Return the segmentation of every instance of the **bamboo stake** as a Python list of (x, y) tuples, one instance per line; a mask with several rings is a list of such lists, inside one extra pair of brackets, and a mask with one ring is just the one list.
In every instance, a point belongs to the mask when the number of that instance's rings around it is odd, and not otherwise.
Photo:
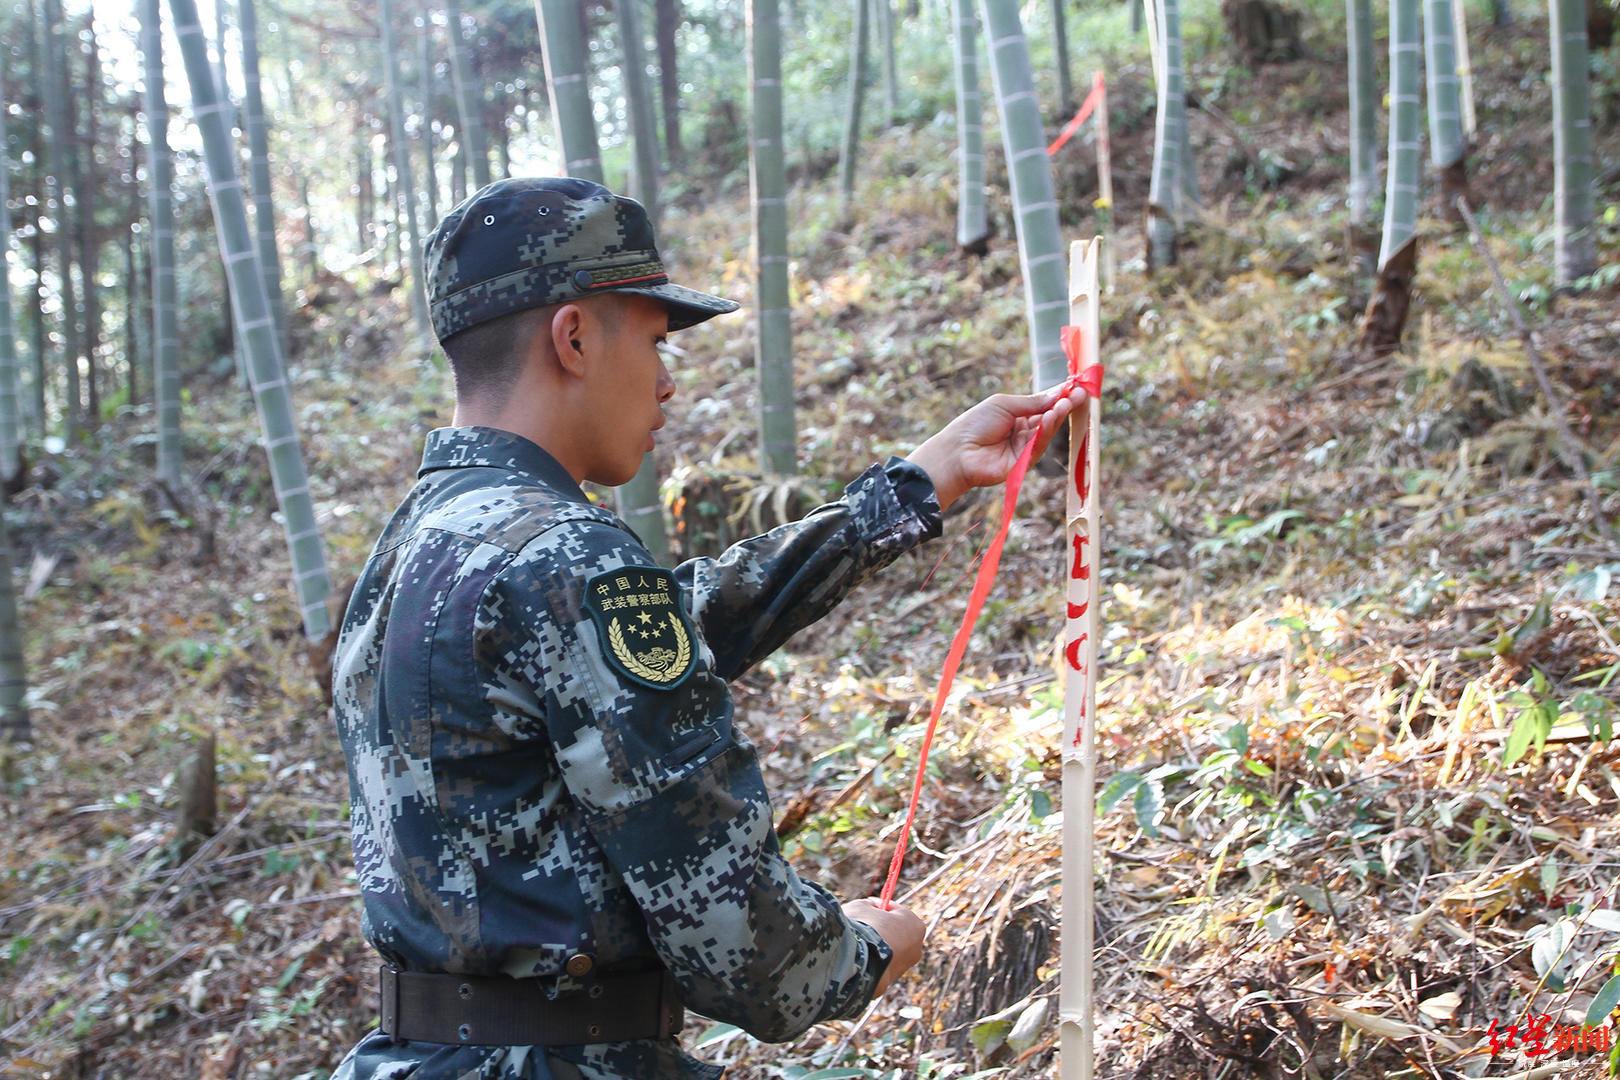
[[(1095, 783), (1095, 713), (1097, 620), (1095, 559), (1098, 541), (1097, 479), (1100, 403), (1095, 393), (1089, 400), (1084, 418), (1077, 412), (1070, 419), (1070, 454), (1066, 514), (1070, 556), (1067, 590), (1066, 678), (1062, 778), (1063, 836), (1059, 1019), (1062, 1080), (1092, 1080), (1094, 1063), (1093, 950), (1093, 906)], [(1070, 245), (1070, 324), (1081, 332), (1080, 372), (1096, 364), (1099, 333), (1098, 238)]]
[(1465, 144), (1473, 144), (1477, 133), (1477, 126), (1465, 3), (1461, 0), (1453, 0), (1452, 12), (1455, 42), (1455, 55), (1461, 110), (1461, 121)]
[(1099, 181), (1099, 196), (1096, 204), (1103, 241), (1101, 279), (1107, 292), (1113, 293), (1116, 273), (1115, 269), (1113, 231), (1113, 194), (1108, 104), (1106, 84), (1103, 72), (1099, 69), (1094, 76), (1099, 95), (1095, 116)]
[(1157, 0), (1142, 0), (1146, 14), (1145, 25), (1149, 47), (1151, 64), (1154, 74), (1156, 86), (1162, 83), (1164, 75), (1161, 43), (1162, 25), (1160, 8)]

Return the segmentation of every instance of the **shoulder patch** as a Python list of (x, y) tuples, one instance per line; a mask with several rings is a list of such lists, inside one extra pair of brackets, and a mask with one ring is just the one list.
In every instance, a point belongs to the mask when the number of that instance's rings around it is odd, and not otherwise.
[(653, 689), (670, 689), (679, 685), (693, 668), (695, 653), (694, 635), (669, 572), (661, 568), (628, 566), (589, 578), (586, 587), (586, 606), (599, 632), (605, 655), (612, 666), (631, 681)]

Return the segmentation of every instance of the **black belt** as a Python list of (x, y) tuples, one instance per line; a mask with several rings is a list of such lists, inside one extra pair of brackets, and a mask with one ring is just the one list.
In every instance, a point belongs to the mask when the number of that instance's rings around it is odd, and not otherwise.
[(598, 977), (584, 991), (548, 998), (538, 980), (399, 971), (385, 964), (380, 970), (381, 1031), (395, 1039), (469, 1045), (560, 1046), (672, 1037), (681, 1030), (685, 1018), (677, 983), (666, 970)]

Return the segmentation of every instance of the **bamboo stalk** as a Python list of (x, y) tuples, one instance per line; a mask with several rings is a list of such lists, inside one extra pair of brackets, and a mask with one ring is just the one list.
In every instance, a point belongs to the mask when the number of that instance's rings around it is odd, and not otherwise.
[[(1094, 1064), (1093, 953), (1096, 674), (1098, 501), (1097, 477), (1100, 401), (1092, 394), (1083, 419), (1077, 412), (1070, 419), (1070, 454), (1066, 512), (1069, 558), (1067, 589), (1066, 680), (1062, 778), (1063, 836), (1059, 1020), (1063, 1080), (1092, 1080)], [(1099, 334), (1098, 238), (1072, 243), (1070, 250), (1070, 325), (1080, 330), (1080, 372), (1096, 364)]]
[(749, 0), (747, 7), (748, 64), (752, 103), (750, 115), (750, 180), (753, 217), (757, 322), (755, 353), (759, 397), (760, 465), (766, 475), (791, 476), (797, 472), (796, 456), (797, 442), (793, 386), (793, 358), (785, 162), (783, 150), (783, 100), (781, 74), (782, 20), (778, 0)]
[[(0, 480), (11, 481), (20, 471), (21, 416), (17, 356), (10, 288), (12, 230), (9, 209), (9, 154), (5, 128), (5, 102), (0, 100)], [(8, 53), (0, 56), (0, 75), (4, 75), (11, 58)], [(1, 587), (9, 593), (10, 583), (8, 579)]]
[(1419, 128), (1421, 109), (1422, 79), (1420, 65), (1422, 50), (1418, 0), (1394, 0), (1390, 8), (1389, 52), (1390, 56), (1390, 115), (1385, 212), (1378, 268), (1381, 272), (1415, 233), (1418, 188), (1420, 175), (1421, 135)]
[(981, 7), (996, 98), (1002, 119), (1002, 138), (1013, 204), (1024, 284), (1034, 389), (1049, 387), (1063, 380), (1065, 369), (1060, 342), (1065, 306), (1064, 256), (1058, 210), (1028, 45), (1021, 23), (1017, 0), (982, 0)]
[(287, 376), (257, 260), (226, 120), (229, 104), (218, 96), (195, 0), (169, 0), (175, 31), (192, 96), (194, 120), (201, 134), (217, 237), (229, 279), (233, 324), (251, 376), (251, 388), (259, 414), (264, 446), (286, 536), (306, 637), (319, 641), (331, 627), (326, 603), (331, 587), (323, 541), (306, 472)]

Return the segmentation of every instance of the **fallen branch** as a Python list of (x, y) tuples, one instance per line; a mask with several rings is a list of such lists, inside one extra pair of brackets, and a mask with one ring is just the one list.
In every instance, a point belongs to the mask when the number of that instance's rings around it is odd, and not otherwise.
[(1413, 1038), (1436, 1043), (1454, 1056), (1460, 1056), (1466, 1051), (1461, 1045), (1435, 1032), (1416, 1027), (1404, 1022), (1351, 1009), (1329, 1001), (1320, 1001), (1319, 1006), (1330, 1016), (1349, 1026), (1372, 1036), (1392, 1042)]

